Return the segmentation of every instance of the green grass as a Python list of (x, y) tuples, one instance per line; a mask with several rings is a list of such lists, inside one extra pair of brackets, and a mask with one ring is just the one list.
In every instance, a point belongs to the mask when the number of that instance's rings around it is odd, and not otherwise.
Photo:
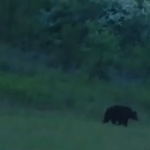
[(1, 113), (0, 122), (0, 149), (5, 150), (99, 150), (97, 149), (104, 150), (148, 150), (150, 147), (150, 142), (149, 144), (150, 138), (150, 123), (146, 123), (145, 121), (135, 122), (129, 121), (129, 127), (118, 126), (114, 126), (111, 124), (101, 124), (101, 117), (99, 121), (92, 120), (77, 115), (62, 113), (53, 112), (49, 113), (38, 113), (40, 112), (32, 113), (26, 113), (12, 113), (8, 114), (4, 113)]
[[(150, 104), (150, 91), (149, 87), (143, 86), (134, 85), (130, 85), (130, 87), (125, 87), (117, 85), (113, 83), (107, 83), (96, 79), (92, 81), (88, 81), (85, 75), (81, 73), (77, 73), (73, 75), (68, 75), (61, 72), (58, 68), (57, 70), (52, 70), (48, 71), (46, 70), (40, 73), (35, 76), (23, 76), (16, 74), (11, 74), (0, 72), (0, 103), (4, 103), (17, 104), (24, 106), (31, 106), (35, 108), (42, 109), (50, 109), (48, 110), (55, 109), (72, 109), (86, 113), (92, 113), (96, 116), (103, 112), (104, 108), (115, 103), (128, 105), (131, 106), (139, 106), (149, 112)], [(69, 106), (66, 105), (66, 99), (71, 101)], [(89, 102), (90, 98), (94, 100), (94, 102)]]
[[(42, 107), (42, 109), (52, 109), (50, 108), (66, 109), (66, 105), (65, 101), (69, 99), (72, 104), (71, 108), (83, 111), (83, 112), (87, 112), (91, 111), (96, 114), (101, 113), (101, 108), (105, 108), (104, 107), (114, 103), (117, 103), (141, 106), (149, 110), (150, 106), (150, 88), (145, 86), (131, 85), (127, 87), (120, 86), (113, 83), (107, 83), (96, 79), (92, 81), (88, 81), (85, 75), (81, 73), (77, 73), (73, 75), (68, 75), (61, 72), (58, 68), (57, 70), (52, 70), (48, 71), (48, 70), (43, 71), (35, 76), (21, 76), (17, 74), (11, 74), (0, 72), (0, 91), (1, 97), (0, 101), (8, 101), (12, 104), (31, 105), (35, 107)], [(93, 98), (94, 102), (92, 104), (88, 101)]]

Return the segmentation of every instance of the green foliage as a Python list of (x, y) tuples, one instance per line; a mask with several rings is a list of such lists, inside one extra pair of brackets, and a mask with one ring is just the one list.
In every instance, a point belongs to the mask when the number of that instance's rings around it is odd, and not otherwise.
[(61, 31), (60, 36), (61, 40), (60, 47), (57, 52), (57, 57), (58, 55), (59, 60), (64, 67), (66, 67), (70, 65), (71, 67), (73, 64), (77, 64), (79, 61), (81, 65), (81, 63), (84, 56), (84, 54), (82, 50), (81, 49), (80, 41), (80, 37), (82, 33), (80, 33), (80, 29), (81, 29), (80, 25), (74, 26), (72, 26), (71, 24), (67, 24), (63, 26)]
[[(90, 67), (92, 74), (95, 72), (97, 73), (94, 76), (96, 75), (101, 76), (102, 79), (105, 79), (105, 77), (102, 77), (101, 74), (107, 74), (104, 76), (107, 76), (108, 72), (108, 67), (113, 66), (117, 60), (117, 55), (119, 52), (119, 47), (118, 38), (108, 29), (102, 29), (104, 28), (98, 25), (100, 24), (95, 24), (91, 22), (87, 22), (87, 25), (89, 29), (89, 34), (87, 38), (88, 48), (90, 49), (89, 51), (88, 64)], [(106, 69), (103, 69), (104, 68)]]
[[(148, 103), (149, 95), (149, 90), (148, 86), (149, 80), (150, 56), (149, 47), (149, 35), (150, 31), (149, 24), (149, 14), (141, 14), (141, 9), (133, 10), (132, 18), (129, 18), (118, 9), (113, 10), (113, 7), (107, 7), (105, 1), (94, 2), (88, 1), (66, 1), (32, 0), (21, 1), (17, 0), (7, 0), (3, 1), (0, 1), (0, 38), (1, 42), (5, 42), (10, 45), (20, 48), (20, 51), (24, 50), (29, 52), (32, 50), (41, 56), (44, 52), (50, 57), (56, 56), (53, 63), (59, 64), (57, 70), (51, 70), (46, 66), (41, 66), (47, 68), (40, 75), (38, 72), (36, 76), (28, 77), (15, 74), (8, 74), (1, 72), (0, 77), (0, 89), (4, 96), (12, 97), (11, 101), (8, 97), (8, 101), (13, 104), (16, 103), (23, 105), (28, 105), (39, 108), (57, 108), (62, 109), (67, 107), (73, 107), (82, 111), (93, 111), (97, 113), (99, 112), (99, 106), (108, 102), (120, 99), (120, 101), (128, 103), (128, 100), (140, 103)], [(113, 83), (106, 83), (114, 77), (110, 74), (112, 70), (117, 72), (127, 72), (129, 75), (140, 76), (145, 82), (146, 87), (131, 86), (127, 88), (118, 86)], [(0, 67), (7, 66), (7, 62), (1, 59), (0, 62)], [(125, 16), (117, 21), (115, 20), (115, 16), (112, 15), (112, 12), (119, 16)], [(71, 74), (65, 74), (68, 70), (75, 71)], [(114, 3), (114, 9), (121, 6), (115, 3)], [(90, 99), (95, 100), (91, 105)], [(4, 46), (1, 51), (6, 49)], [(43, 60), (46, 65), (47, 61)], [(43, 9), (44, 14), (41, 15)], [(101, 80), (99, 81), (96, 77), (97, 77)], [(36, 50), (41, 50), (40, 52)]]
[[(65, 1), (57, 0), (59, 1), (39, 0), (38, 1), (32, 0), (21, 1), (15, 0), (16, 1), (7, 0), (3, 2), (1, 0), (0, 11), (0, 18), (1, 22), (0, 29), (1, 34), (0, 39), (12, 45), (27, 51), (40, 49), (44, 52), (55, 55), (57, 63), (65, 71), (71, 68), (75, 69), (81, 67), (86, 66), (87, 70), (93, 70), (91, 72), (101, 79), (106, 79), (99, 74), (106, 74), (103, 76), (109, 76), (111, 70), (115, 68), (119, 65), (122, 71), (127, 70), (140, 70), (145, 64), (145, 71), (149, 66), (149, 56), (147, 43), (149, 43), (149, 13), (143, 14), (142, 13), (141, 9), (132, 10), (132, 16), (133, 17), (127, 18), (127, 14), (124, 14), (121, 3), (112, 5), (112, 2), (108, 3), (105, 1), (71, 1), (69, 0)], [(115, 19), (115, 15), (122, 16), (125, 16), (117, 21)], [(141, 54), (137, 57), (137, 49), (141, 49)], [(40, 13), (45, 10), (45, 15), (44, 13), (40, 19)], [(125, 10), (125, 12), (131, 13), (129, 10)], [(39, 21), (44, 20), (42, 23)], [(117, 8), (121, 6), (121, 9)], [(114, 15), (108, 15), (114, 13)]]
[[(28, 43), (31, 39), (33, 43), (33, 41), (35, 37), (34, 36), (39, 32), (41, 27), (39, 25), (37, 22), (39, 20), (36, 20), (37, 11), (41, 8), (41, 3), (42, 2), (33, 0), (29, 1), (22, 1), (14, 0), (16, 1), (6, 0), (5, 2), (1, 2), (0, 8), (1, 12), (0, 11), (1, 26), (0, 30), (3, 34), (3, 36), (1, 36), (1, 40), (6, 41), (15, 46), (19, 45), (25, 39), (23, 38), (28, 38)], [(28, 44), (27, 42), (26, 44)]]
[(147, 107), (149, 103), (149, 99), (150, 97), (149, 92), (149, 88), (141, 87), (137, 85), (133, 85), (129, 87), (125, 87), (96, 80), (91, 82), (88, 81), (85, 76), (81, 74), (77, 74), (72, 77), (71, 75), (67, 75), (63, 73), (59, 70), (54, 70), (50, 72), (47, 71), (47, 74), (44, 72), (33, 77), (28, 77), (16, 75), (9, 75), (5, 73), (0, 72), (0, 79), (1, 85), (0, 83), (1, 97), (0, 103), (6, 102), (6, 98), (8, 104), (13, 105), (20, 105), (24, 107), (33, 107), (37, 109), (45, 109), (52, 110), (50, 109), (68, 110), (66, 109), (77, 110), (83, 112), (87, 114), (96, 115), (96, 116), (101, 112), (103, 107), (108, 104), (117, 102), (118, 103), (126, 104), (143, 105), (143, 107)]

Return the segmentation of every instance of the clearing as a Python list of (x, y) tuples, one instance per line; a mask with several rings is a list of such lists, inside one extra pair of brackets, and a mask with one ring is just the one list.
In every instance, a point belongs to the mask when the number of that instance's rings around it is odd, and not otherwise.
[(150, 150), (150, 123), (145, 121), (136, 122), (132, 121), (129, 121), (129, 125), (127, 128), (122, 126), (115, 126), (110, 123), (108, 124), (102, 124), (101, 119), (96, 121), (77, 115), (57, 112), (47, 113), (36, 112), (32, 113), (1, 113), (0, 122), (0, 149), (3, 150)]

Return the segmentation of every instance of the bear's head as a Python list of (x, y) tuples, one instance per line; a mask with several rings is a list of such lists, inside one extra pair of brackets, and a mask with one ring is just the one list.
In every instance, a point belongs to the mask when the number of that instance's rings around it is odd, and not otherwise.
[(131, 116), (130, 115), (131, 119), (132, 119), (136, 121), (139, 121), (137, 114), (137, 112), (136, 111), (132, 111)]

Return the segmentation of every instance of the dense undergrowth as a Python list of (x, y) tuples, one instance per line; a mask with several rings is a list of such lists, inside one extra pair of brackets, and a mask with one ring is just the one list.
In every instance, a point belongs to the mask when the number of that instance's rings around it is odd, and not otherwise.
[[(99, 1), (72, 1), (27, 0), (22, 1), (14, 0), (0, 1), (0, 42), (4, 43), (0, 45), (0, 91), (2, 104), (7, 103), (12, 105), (16, 105), (28, 106), (40, 109), (67, 109), (76, 110), (88, 113), (99, 114), (105, 106), (114, 103), (120, 103), (137, 105), (142, 106), (148, 110), (150, 106), (149, 78), (150, 70), (150, 54), (149, 50), (150, 46), (149, 42), (150, 28), (149, 20), (150, 16), (150, 8), (149, 1), (136, 1), (132, 0), (124, 1), (109, 1), (105, 0)], [(9, 46), (1, 46), (4, 44)]]
[(35, 76), (28, 77), (26, 76), (21, 76), (16, 74), (12, 74), (0, 73), (0, 77), (1, 105), (5, 104), (22, 106), (28, 108), (35, 108), (41, 110), (74, 110), (87, 114), (96, 116), (100, 114), (104, 111), (104, 108), (110, 105), (115, 103), (129, 105), (139, 106), (147, 111), (148, 111), (150, 106), (149, 99), (150, 99), (149, 88), (140, 86), (135, 84), (128, 86), (115, 85), (114, 83), (107, 83), (103, 81), (99, 81), (98, 79), (91, 81), (88, 80), (87, 77), (82, 74), (77, 74), (73, 76), (68, 75), (63, 73), (59, 70), (54, 70), (50, 71), (44, 72), (42, 74), (38, 74)]

